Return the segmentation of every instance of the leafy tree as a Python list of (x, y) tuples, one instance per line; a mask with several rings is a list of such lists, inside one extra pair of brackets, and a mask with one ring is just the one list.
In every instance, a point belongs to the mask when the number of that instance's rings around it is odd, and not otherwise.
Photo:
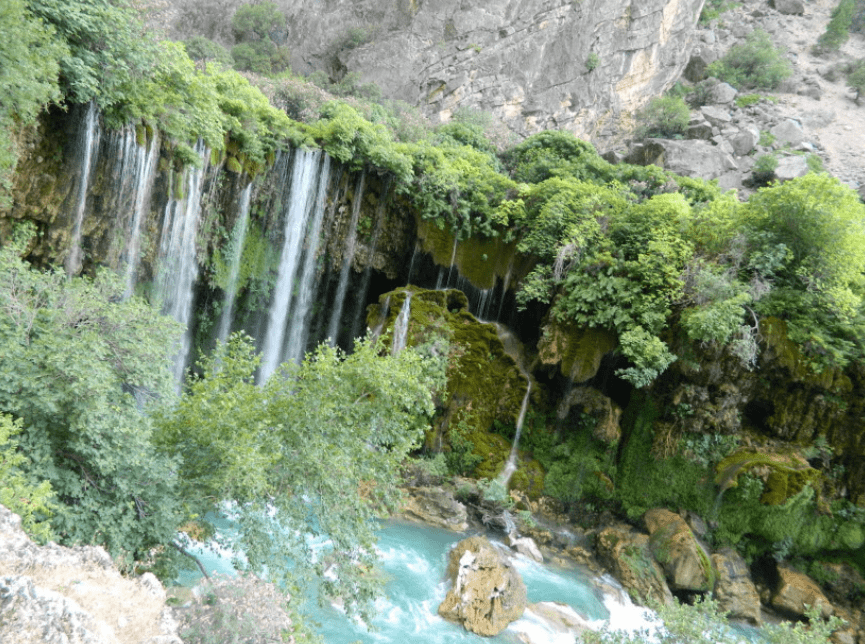
[(149, 548), (170, 541), (178, 523), (174, 494), (173, 459), (155, 454), (150, 443), (151, 421), (144, 411), (155, 400), (171, 396), (173, 387), (170, 365), (177, 337), (175, 323), (136, 298), (123, 300), (124, 283), (107, 271), (92, 279), (67, 279), (63, 271), (36, 271), (20, 259), (28, 240), (26, 233), (3, 245), (0, 256), (0, 411), (17, 419), (22, 429), (18, 443), (31, 462), (19, 465), (31, 481), (49, 480), (59, 504), (51, 526), (64, 543), (102, 543), (114, 556), (143, 557)]
[(858, 105), (860, 98), (865, 89), (865, 59), (855, 62), (852, 69), (847, 76), (847, 82), (849, 87), (856, 92), (855, 100)]
[(711, 64), (707, 69), (707, 75), (713, 75), (739, 89), (761, 88), (766, 89), (773, 89), (792, 74), (792, 67), (782, 51), (775, 47), (768, 33), (758, 29), (748, 35), (745, 42), (732, 47), (723, 58)]
[(838, 4), (832, 12), (830, 21), (827, 25), (826, 31), (818, 38), (818, 48), (827, 51), (837, 51), (843, 43), (847, 41), (852, 24), (854, 10), (855, 0), (840, 0)]
[(231, 53), (237, 69), (264, 74), (278, 73), (288, 68), (289, 56), (287, 48), (281, 45), (285, 39), (286, 17), (273, 2), (263, 2), (256, 4), (246, 4), (239, 7), (232, 19), (232, 31), (237, 43)]
[[(397, 473), (400, 463), (421, 438), (433, 409), (432, 392), (444, 384), (444, 359), (425, 357), (410, 348), (393, 357), (368, 341), (358, 341), (351, 355), (322, 345), (298, 366), (287, 366), (259, 387), (253, 382), (258, 360), (250, 340), (236, 334), (201, 364), (201, 377), (194, 377), (178, 405), (162, 413), (157, 443), (164, 455), (178, 454), (183, 459), (179, 471), (181, 496), (190, 517), (206, 524), (229, 511), (238, 518), (237, 534), (220, 536), (245, 554), (243, 566), (295, 588), (316, 571), (323, 596), (342, 596), (349, 613), (371, 617), (371, 602), (381, 582), (371, 571), (375, 559), (374, 544), (378, 517), (395, 507)], [(314, 541), (326, 540), (332, 546), (316, 558), (310, 552)]]
[(642, 138), (650, 137), (669, 138), (682, 135), (687, 128), (690, 116), (690, 110), (682, 98), (670, 96), (654, 97), (637, 115), (638, 128), (637, 133)]
[(52, 513), (52, 500), (53, 492), (48, 481), (43, 481), (37, 485), (30, 484), (26, 475), (26, 469), (29, 464), (29, 458), (17, 451), (18, 444), (14, 436), (21, 432), (21, 422), (6, 414), (0, 414), (0, 504), (21, 516), (23, 529), (32, 537), (45, 542), (53, 536), (48, 519)]
[(195, 36), (184, 41), (184, 46), (187, 54), (192, 60), (207, 63), (211, 61), (218, 63), (226, 67), (230, 67), (232, 62), (231, 54), (224, 47), (218, 43), (202, 36)]
[(24, 0), (7, 0), (0, 7), (0, 96), (4, 97), (0, 103), (0, 208), (7, 203), (11, 180), (17, 162), (18, 154), (14, 142), (13, 129), (21, 125), (29, 125), (45, 105), (60, 98), (58, 82), (59, 66), (58, 60), (66, 54), (63, 44), (54, 39), (53, 30), (44, 24), (29, 11)]
[(810, 173), (803, 177), (761, 190), (751, 198), (743, 210), (744, 224), (749, 231), (752, 248), (749, 269), (759, 274), (761, 258), (771, 257), (774, 249), (782, 247), (785, 251), (770, 269), (776, 288), (757, 305), (762, 313), (776, 315), (788, 321), (790, 337), (800, 344), (818, 365), (844, 364), (861, 350), (864, 329), (862, 319), (865, 282), (865, 207), (852, 189), (827, 174)]
[(131, 81), (144, 75), (151, 65), (154, 53), (137, 13), (126, 0), (27, 0), (29, 7), (34, 14), (53, 27), (60, 42), (68, 46), (68, 52), (60, 58), (61, 77), (64, 94), (74, 102), (85, 103), (95, 98), (102, 108), (109, 107), (122, 100), (125, 86)]

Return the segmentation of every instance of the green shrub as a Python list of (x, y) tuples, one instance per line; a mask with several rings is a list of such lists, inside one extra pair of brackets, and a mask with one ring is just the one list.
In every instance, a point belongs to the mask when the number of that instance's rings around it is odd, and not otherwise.
[(598, 66), (600, 61), (599, 57), (596, 53), (592, 52), (587, 57), (585, 65), (588, 72), (594, 71)]
[(823, 51), (836, 51), (849, 37), (850, 30), (852, 25), (855, 0), (840, 0), (831, 15), (831, 19), (827, 26), (826, 31), (819, 37), (817, 45), (818, 50)]
[(232, 62), (232, 57), (226, 48), (219, 44), (202, 36), (195, 36), (184, 41), (183, 42), (187, 54), (192, 60), (206, 63), (212, 61), (220, 64), (224, 66), (231, 66)]
[(752, 179), (755, 185), (760, 186), (765, 186), (774, 178), (778, 163), (778, 157), (774, 154), (764, 154), (756, 158), (755, 164), (752, 170)]
[(768, 33), (762, 30), (755, 30), (746, 38), (746, 42), (733, 46), (723, 58), (711, 64), (707, 69), (707, 75), (715, 76), (739, 89), (759, 88), (773, 89), (792, 74), (792, 66), (782, 51), (775, 47)]
[(847, 75), (847, 84), (856, 94), (855, 100), (858, 105), (862, 93), (865, 92), (865, 59), (862, 59), (853, 64), (851, 71)]
[(690, 115), (690, 111), (683, 99), (671, 96), (655, 97), (637, 115), (636, 119), (638, 124), (637, 131), (638, 137), (643, 138), (651, 137), (670, 138), (682, 135), (687, 128)]
[(759, 94), (740, 94), (735, 100), (736, 107), (743, 108), (759, 103), (763, 97)]

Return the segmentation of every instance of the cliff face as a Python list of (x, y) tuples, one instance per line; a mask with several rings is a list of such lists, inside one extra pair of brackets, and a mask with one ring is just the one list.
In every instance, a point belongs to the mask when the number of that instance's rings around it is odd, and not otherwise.
[(343, 0), (320, 1), (312, 12), (307, 1), (296, 0), (287, 9), (294, 70), (305, 73), (324, 68), (337, 77), (352, 71), (381, 87), (384, 95), (418, 105), (430, 116), (446, 120), (459, 108), (477, 108), (491, 112), (516, 134), (523, 136), (547, 129), (564, 129), (599, 143), (609, 133), (604, 126), (666, 90), (679, 77), (691, 53), (691, 34), (705, 0), (492, 0), (488, 2), (401, 0), (389, 3)]

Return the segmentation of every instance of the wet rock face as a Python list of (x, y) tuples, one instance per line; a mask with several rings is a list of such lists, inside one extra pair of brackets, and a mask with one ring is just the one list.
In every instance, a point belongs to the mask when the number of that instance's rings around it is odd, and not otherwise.
[(717, 574), (714, 592), (722, 610), (729, 613), (731, 619), (744, 619), (756, 625), (761, 623), (760, 597), (755, 585), (751, 579), (748, 567), (742, 556), (732, 549), (725, 549), (712, 555), (711, 560)]
[(703, 591), (711, 590), (714, 584), (714, 574), (708, 556), (696, 539), (685, 521), (679, 515), (664, 509), (653, 509), (646, 513), (644, 519), (650, 534), (650, 547), (655, 557), (662, 565), (667, 579), (673, 589), (680, 590)]
[(661, 94), (680, 74), (690, 58), (691, 33), (704, 0), (647, 0), (637, 3), (626, 0), (512, 0), (419, 2), (415, 0), (382, 3), (371, 0), (331, 0), (313, 12), (303, 0), (286, 1), (292, 55), (291, 68), (305, 74), (322, 68), (335, 77), (352, 72), (380, 86), (384, 95), (419, 105), (427, 114), (447, 120), (459, 108), (479, 108), (491, 112), (519, 136), (547, 129), (566, 129), (586, 138), (599, 133), (611, 115), (636, 109), (649, 97)]
[(778, 584), (772, 596), (771, 601), (772, 606), (782, 612), (799, 616), (804, 616), (808, 606), (816, 606), (820, 608), (822, 616), (827, 617), (835, 612), (833, 607), (820, 588), (810, 577), (793, 569), (786, 564), (778, 565)]
[(674, 600), (665, 579), (663, 570), (655, 560), (650, 549), (648, 536), (634, 531), (629, 526), (615, 525), (603, 529), (597, 536), (596, 549), (603, 564), (632, 596), (641, 602), (652, 601), (669, 605)]
[(485, 636), (494, 636), (506, 628), (508, 624), (522, 616), (527, 604), (526, 587), (515, 568), (485, 537), (474, 536), (461, 541), (449, 553), (447, 577), (452, 587), (437, 611), (441, 616), (464, 626), (469, 631)]
[(468, 529), (467, 511), (465, 505), (456, 500), (451, 493), (443, 489), (434, 487), (418, 487), (408, 489), (408, 495), (402, 513), (409, 518), (417, 520), (429, 525), (460, 532)]

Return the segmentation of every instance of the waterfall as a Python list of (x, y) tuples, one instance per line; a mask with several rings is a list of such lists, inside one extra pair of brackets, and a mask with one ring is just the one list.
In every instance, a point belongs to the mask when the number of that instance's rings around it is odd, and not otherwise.
[(309, 319), (315, 294), (314, 290), (320, 234), (325, 211), (327, 190), (330, 178), (330, 157), (325, 154), (322, 166), (320, 171), (315, 203), (310, 226), (300, 280), (300, 284), (296, 297), (296, 301), (289, 330), (284, 360), (298, 363), (303, 359), (309, 335)]
[(445, 282), (445, 286), (448, 287), (450, 286), (451, 275), (453, 271), (457, 249), (458, 241), (457, 237), (455, 236), (454, 242), (450, 264), (447, 277), (447, 281)]
[(148, 146), (138, 146), (135, 127), (129, 126), (112, 135), (109, 146), (110, 156), (118, 160), (116, 171), (116, 183), (119, 187), (113, 216), (119, 221), (131, 212), (131, 218), (122, 251), (119, 255), (118, 269), (123, 271), (125, 284), (124, 297), (129, 298), (134, 292), (140, 259), (141, 225), (150, 204), (150, 195), (156, 175), (157, 163), (159, 156), (159, 141), (155, 135)]
[(350, 269), (353, 261), (356, 248), (357, 228), (361, 207), (365, 181), (365, 172), (361, 172), (355, 191), (352, 212), (347, 241), (343, 253), (343, 259), (338, 286), (328, 329), (328, 338), (331, 346), (336, 346), (340, 320), (348, 287)]
[[(284, 356), (283, 346), (290, 314), (290, 307), (295, 288), (301, 293), (307, 288), (311, 288), (311, 284), (300, 284), (296, 277), (301, 261), (303, 241), (306, 236), (310, 214), (316, 203), (318, 170), (322, 155), (321, 151), (305, 150), (296, 150), (294, 154), (289, 198), (285, 204), (284, 223), (284, 239), (276, 283), (268, 318), (268, 325), (262, 351), (262, 360), (259, 377), (261, 382), (266, 381), (277, 368)], [(322, 209), (325, 195), (321, 193), (318, 197)]]
[(70, 276), (79, 272), (81, 268), (82, 260), (81, 238), (83, 221), (86, 209), (87, 198), (90, 180), (95, 164), (94, 162), (98, 148), (100, 136), (98, 111), (95, 102), (91, 101), (82, 119), (75, 145), (75, 159), (74, 163), (80, 170), (77, 182), (77, 189), (71, 242), (65, 264), (66, 273)]
[(524, 421), (528, 406), (529, 399), (531, 391), (531, 381), (528, 380), (526, 393), (523, 399), (517, 422), (514, 440), (508, 460), (500, 475), (501, 482), (506, 486), (517, 467), (518, 453), (518, 447)]
[(374, 328), (372, 329), (370, 334), (373, 340), (374, 341), (378, 339), (380, 335), (390, 309), (391, 295), (388, 294), (381, 308), (378, 321)]
[(413, 254), (412, 255), (409, 266), (407, 279), (406, 284), (407, 285), (411, 284), (412, 277), (416, 258), (420, 246), (417, 241), (414, 246)]
[(184, 195), (182, 199), (171, 198), (166, 205), (163, 220), (160, 241), (156, 295), (162, 306), (162, 311), (182, 324), (184, 332), (180, 348), (175, 358), (174, 373), (178, 388), (181, 386), (191, 347), (192, 335), (190, 324), (193, 308), (194, 283), (197, 277), (196, 241), (200, 216), (203, 180), (210, 154), (203, 142), (199, 141), (194, 148), (201, 161), (201, 168), (189, 167), (185, 170)]
[(511, 276), (513, 265), (513, 260), (511, 260), (503, 282), (502, 293), (496, 318), (497, 320), (501, 320), (501, 315), (508, 289), (510, 285)]
[(374, 230), (368, 248), (368, 258), (358, 293), (355, 312), (352, 325), (352, 341), (365, 334), (366, 328), (365, 321), (366, 301), (369, 289), (374, 258), (382, 228), (385, 215), (386, 198), (390, 188), (388, 183), (379, 199)]
[(236, 298), (240, 267), (245, 242), (248, 223), (251, 199), (252, 183), (249, 183), (240, 195), (238, 219), (232, 236), (231, 247), (231, 259), (229, 279), (225, 291), (222, 311), (218, 328), (217, 337), (220, 342), (226, 342), (231, 328), (234, 304)]
[(393, 334), (392, 351), (392, 355), (396, 355), (406, 347), (407, 338), (410, 316), (410, 307), (412, 292), (408, 291), (395, 323)]

